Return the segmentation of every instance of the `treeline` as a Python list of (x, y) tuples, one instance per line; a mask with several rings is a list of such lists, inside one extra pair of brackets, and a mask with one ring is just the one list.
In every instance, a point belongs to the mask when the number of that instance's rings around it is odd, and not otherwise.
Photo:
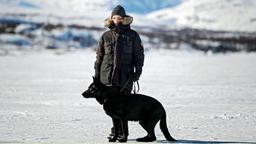
[(151, 31), (147, 30), (146, 32), (142, 31), (139, 32), (153, 40), (148, 40), (151, 41), (155, 41), (156, 37), (160, 41), (164, 43), (165, 43), (165, 48), (172, 49), (179, 49), (182, 43), (189, 45), (193, 48), (199, 50), (207, 52), (207, 51), (211, 51), (216, 53), (219, 52), (237, 52), (241, 51), (252, 52), (256, 51), (256, 33), (254, 32), (239, 32), (217, 31), (209, 30), (195, 29), (187, 28), (176, 30), (171, 30), (155, 29), (153, 27)]

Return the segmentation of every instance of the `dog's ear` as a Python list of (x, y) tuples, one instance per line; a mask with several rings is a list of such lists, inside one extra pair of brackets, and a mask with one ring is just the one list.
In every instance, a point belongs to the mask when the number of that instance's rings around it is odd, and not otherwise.
[(101, 83), (99, 78), (93, 76), (93, 83), (96, 84), (96, 85)]
[(92, 76), (93, 80), (93, 83), (97, 82), (96, 81), (94, 76)]

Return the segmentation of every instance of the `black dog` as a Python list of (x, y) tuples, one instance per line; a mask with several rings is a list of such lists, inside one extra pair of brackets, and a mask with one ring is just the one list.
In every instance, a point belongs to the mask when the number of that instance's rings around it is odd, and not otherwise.
[[(109, 139), (109, 142), (114, 142), (117, 140), (120, 142), (126, 142), (128, 134), (128, 125), (127, 121), (139, 121), (140, 125), (147, 131), (147, 136), (142, 138), (138, 138), (137, 141), (142, 142), (151, 142), (156, 140), (154, 129), (156, 124), (160, 119), (160, 127), (165, 137), (169, 141), (176, 141), (170, 134), (167, 127), (166, 122), (166, 114), (165, 110), (159, 101), (151, 97), (139, 94), (135, 94), (125, 95), (119, 91), (121, 90), (116, 87), (108, 86), (103, 85), (98, 79), (93, 78), (93, 83), (89, 87), (82, 95), (86, 98), (95, 98), (101, 104), (103, 104), (103, 107), (107, 115), (108, 115), (112, 118), (115, 131), (115, 135)], [(118, 127), (121, 120), (121, 129), (124, 135), (121, 139), (118, 139)]]

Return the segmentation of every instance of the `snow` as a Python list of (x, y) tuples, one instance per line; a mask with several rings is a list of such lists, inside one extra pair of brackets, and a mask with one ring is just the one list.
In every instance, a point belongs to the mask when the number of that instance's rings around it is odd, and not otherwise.
[(181, 4), (173, 8), (168, 8), (154, 12), (148, 15), (149, 18), (154, 19), (158, 19), (163, 22), (170, 24), (174, 24), (171, 26), (184, 27), (189, 27), (201, 29), (219, 30), (232, 31), (239, 31), (256, 32), (256, 25), (255, 21), (256, 15), (256, 1), (254, 0), (184, 0)]
[[(30, 0), (14, 0), (8, 1), (4, 0), (0, 2), (0, 14), (3, 18), (7, 18), (6, 14), (20, 14), (24, 16), (20, 16), (23, 20), (39, 22), (46, 22), (56, 24), (60, 23), (67, 24), (75, 24), (73, 23), (80, 24), (90, 26), (101, 26), (104, 24), (101, 24), (106, 17), (110, 14), (110, 10), (106, 7), (109, 0), (96, 0), (92, 1), (86, 0), (73, 0), (71, 1), (67, 0), (63, 0), (60, 2), (57, 0), (36, 0), (38, 1)], [(20, 6), (20, 3), (26, 3), (34, 6), (34, 8), (28, 7)], [(93, 11), (93, 16), (92, 14)]]
[[(110, 10), (114, 7), (119, 4), (124, 6), (129, 13), (145, 14), (150, 12), (169, 7), (173, 7), (181, 3), (181, 0), (174, 0), (170, 1), (162, 0), (139, 0), (141, 1), (133, 0), (126, 1), (124, 0), (96, 0), (92, 1), (88, 0), (71, 0), (73, 1), (66, 0), (62, 0), (61, 4), (58, 0), (36, 0), (38, 1), (30, 0), (1, 0), (0, 3), (4, 4), (3, 5), (2, 7), (7, 6), (10, 7), (21, 9), (25, 10), (26, 9), (42, 11), (47, 9), (49, 13), (50, 12), (55, 12), (57, 7), (58, 12), (63, 12), (69, 10), (70, 13), (76, 12), (80, 13), (81, 12), (85, 14), (86, 15), (87, 14), (83, 12), (87, 12), (93, 10), (94, 13), (95, 12), (99, 11)], [(6, 8), (0, 11), (6, 10), (5, 9), (7, 8), (5, 7)]]
[[(77, 43), (75, 46), (73, 43), (72, 47), (70, 44), (69, 47), (83, 48), (91, 46), (96, 43), (96, 41), (90, 32), (89, 32), (85, 30), (80, 30), (69, 28), (71, 29), (66, 28), (64, 29), (59, 30), (61, 29), (52, 30), (49, 34), (48, 32), (49, 37), (51, 37), (55, 40), (64, 42), (64, 46), (68, 42), (76, 41)], [(59, 48), (59, 45), (58, 46)]]
[[(145, 53), (145, 64), (140, 81), (141, 88), (140, 93), (146, 94), (152, 96), (160, 101), (164, 106), (167, 112), (167, 120), (170, 133), (181, 143), (248, 142), (255, 142), (256, 138), (256, 77), (255, 75), (256, 53), (236, 53), (228, 54), (206, 55), (197, 51), (189, 52), (184, 49), (180, 51), (156, 50), (150, 50)], [(49, 143), (102, 143), (107, 142), (106, 136), (109, 134), (111, 126), (111, 120), (104, 112), (101, 106), (93, 99), (86, 99), (82, 98), (81, 94), (89, 85), (92, 81), (92, 76), (94, 72), (93, 67), (96, 52), (90, 49), (85, 50), (77, 50), (69, 53), (61, 54), (56, 51), (29, 52), (17, 51), (20, 54), (3, 56), (0, 57), (0, 142), (11, 142), (34, 143), (40, 142)], [(144, 136), (145, 133), (137, 122), (130, 122), (129, 125), (130, 132), (129, 143), (133, 143), (136, 138)], [(166, 143), (158, 125), (156, 127), (157, 143)]]
[(21, 35), (17, 35), (16, 33), (16, 35), (12, 34), (1, 34), (0, 37), (0, 41), (1, 43), (10, 44), (18, 45), (23, 46), (27, 46), (31, 44), (31, 43), (30, 39), (27, 38)]
[(78, 24), (82, 25), (103, 27), (103, 20), (107, 17), (109, 17), (112, 9), (115, 5), (120, 4), (126, 8), (128, 14), (134, 16), (135, 19), (133, 24), (137, 26), (152, 27), (161, 28), (165, 27), (172, 28), (181, 28), (185, 27), (194, 28), (215, 30), (256, 32), (256, 8), (255, 10), (256, 0), (174, 0), (170, 1), (164, 0), (131, 0), (127, 1), (123, 0), (71, 0), (62, 0), (60, 3), (59, 0), (0, 0), (0, 18), (3, 19), (9, 14), (18, 14), (21, 19), (24, 20), (40, 22), (48, 22), (56, 24), (60, 23), (65, 24)]

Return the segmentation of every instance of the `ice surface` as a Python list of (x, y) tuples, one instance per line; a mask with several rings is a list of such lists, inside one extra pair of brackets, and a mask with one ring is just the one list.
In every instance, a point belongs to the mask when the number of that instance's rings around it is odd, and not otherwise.
[[(198, 52), (175, 51), (161, 50), (152, 50), (145, 53), (145, 64), (140, 81), (141, 93), (152, 96), (160, 101), (164, 106), (167, 112), (167, 120), (170, 133), (182, 143), (233, 142), (247, 142), (256, 140), (256, 66), (256, 53), (241, 53), (212, 55), (208, 55)], [(107, 142), (106, 138), (110, 131), (111, 125), (111, 120), (104, 112), (101, 106), (93, 99), (86, 99), (82, 98), (81, 94), (88, 86), (92, 81), (92, 76), (94, 72), (93, 65), (95, 58), (95, 52), (90, 49), (55, 55), (54, 51), (32, 52), (16, 52), (20, 54), (3, 56), (0, 56), (0, 142), (16, 142), (33, 143), (37, 142), (72, 143), (100, 143)], [(129, 128), (130, 132), (129, 143), (134, 142), (134, 139), (145, 135), (144, 130), (135, 122), (129, 122)], [(156, 131), (158, 143), (167, 143), (157, 124)]]

